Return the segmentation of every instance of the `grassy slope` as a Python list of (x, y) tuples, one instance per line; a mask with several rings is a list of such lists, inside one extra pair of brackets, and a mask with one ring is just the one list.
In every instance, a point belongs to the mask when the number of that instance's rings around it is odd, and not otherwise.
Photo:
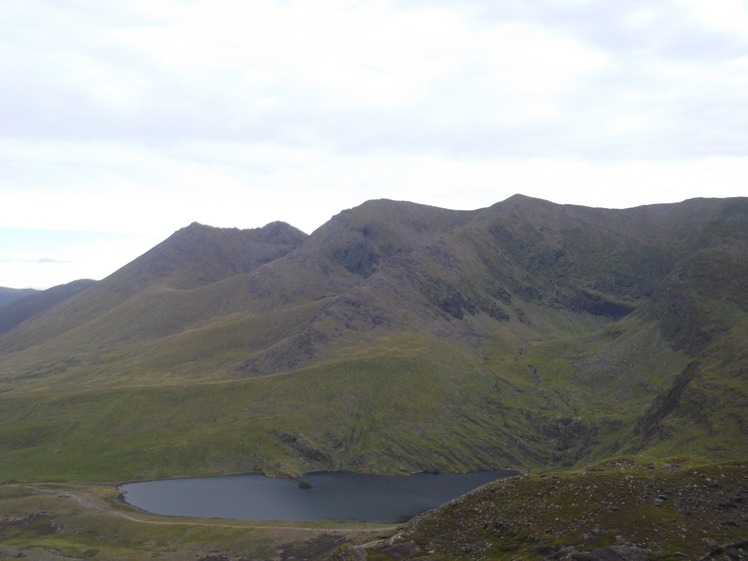
[(86, 289), (96, 283), (92, 280), (78, 280), (42, 291), (32, 290), (28, 291), (18, 290), (17, 293), (21, 294), (28, 293), (23, 297), (16, 299), (6, 304), (0, 305), (0, 334), (9, 331), (21, 323)]
[[(3, 479), (109, 480), (248, 471), (294, 474), (315, 469), (350, 469), (385, 472), (569, 465), (626, 451), (671, 454), (687, 447), (689, 453), (717, 459), (744, 457), (746, 384), (743, 354), (746, 310), (745, 223), (726, 229), (735, 206), (697, 201), (678, 206), (615, 211), (553, 205), (519, 197), (480, 212), (457, 213), (416, 205), (374, 201), (340, 215), (305, 241), (287, 226), (257, 235), (192, 226), (127, 267), (39, 319), (24, 323), (0, 340), (0, 443)], [(699, 220), (693, 229), (682, 228), (688, 217)]]
[[(672, 351), (654, 332), (631, 317), (590, 334), (581, 329), (577, 337), (560, 336), (550, 326), (542, 340), (533, 330), (534, 341), (525, 340), (506, 325), (483, 338), (482, 346), (490, 351), (477, 356), (472, 343), (446, 343), (421, 332), (388, 333), (380, 338), (341, 345), (332, 357), (291, 373), (208, 383), (126, 387), (72, 392), (39, 390), (28, 395), (0, 397), (0, 440), (3, 446), (3, 476), (7, 479), (116, 480), (255, 471), (279, 474), (296, 474), (317, 469), (348, 469), (390, 473), (431, 469), (450, 471), (502, 467), (529, 467), (553, 464), (572, 465), (581, 458), (615, 453), (623, 436), (634, 442), (632, 422), (647, 413), (648, 397), (666, 390), (690, 359)], [(743, 434), (734, 431), (721, 433), (722, 445), (718, 455), (712, 439), (690, 444), (690, 453), (741, 458)], [(563, 325), (577, 316), (559, 312), (556, 322)], [(678, 447), (661, 445), (665, 454)]]
[[(415, 333), (399, 336), (400, 352), (383, 340), (378, 349), (348, 348), (349, 359), (288, 374), (225, 383), (151, 388), (130, 388), (63, 395), (41, 392), (31, 397), (3, 398), (1, 432), (4, 445), (4, 477), (95, 479), (124, 479), (200, 473), (233, 472), (261, 470), (273, 473), (294, 473), (319, 467), (354, 467), (369, 471), (398, 471), (432, 467), (473, 469), (488, 461), (489, 455), (473, 450), (460, 451), (459, 432), (468, 428), (452, 422), (455, 417), (447, 407), (467, 407), (454, 392), (473, 394), (476, 381), (466, 380), (464, 361), (472, 358), (458, 349), (445, 349)], [(426, 350), (431, 359), (422, 360)], [(363, 352), (365, 360), (354, 358)]]

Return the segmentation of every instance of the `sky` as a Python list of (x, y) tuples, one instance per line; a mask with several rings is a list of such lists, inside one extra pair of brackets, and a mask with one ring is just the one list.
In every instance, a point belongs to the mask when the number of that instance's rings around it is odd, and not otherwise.
[(219, 227), (255, 228), (280, 219), (309, 233), (343, 210), (380, 197), (455, 209), (480, 209), (520, 193), (560, 203), (615, 208), (681, 201), (692, 197), (748, 196), (748, 3), (743, 0), (350, 0), (1, 0), (0, 19), (0, 286), (45, 288), (80, 278), (104, 278), (192, 221)]

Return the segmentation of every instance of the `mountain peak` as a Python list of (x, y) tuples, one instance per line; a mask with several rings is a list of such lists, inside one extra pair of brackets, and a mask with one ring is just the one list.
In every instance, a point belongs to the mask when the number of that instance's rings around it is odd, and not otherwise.
[(294, 243), (299, 243), (306, 239), (308, 235), (294, 226), (282, 221), (273, 221), (256, 230), (265, 241), (270, 241)]
[(104, 281), (115, 283), (123, 287), (130, 285), (138, 290), (145, 286), (156, 283), (164, 283), (174, 288), (188, 289), (215, 282), (234, 275), (249, 272), (294, 250), (306, 239), (307, 235), (299, 230), (283, 222), (273, 222), (261, 228), (245, 229), (216, 227), (194, 222), (175, 232), (168, 238)]

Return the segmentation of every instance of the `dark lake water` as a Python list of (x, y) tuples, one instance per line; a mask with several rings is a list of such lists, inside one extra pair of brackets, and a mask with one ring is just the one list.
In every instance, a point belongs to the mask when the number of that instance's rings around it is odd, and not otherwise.
[(379, 476), (340, 472), (329, 472), (309, 474), (302, 477), (312, 488), (301, 488), (298, 480), (271, 478), (256, 474), (206, 478), (179, 479), (126, 484), (120, 487), (127, 503), (154, 514), (249, 520), (318, 521), (325, 520), (353, 520), (388, 523), (401, 522), (446, 502), (488, 482), (515, 475), (516, 471), (504, 470), (463, 474), (416, 474), (405, 476)]

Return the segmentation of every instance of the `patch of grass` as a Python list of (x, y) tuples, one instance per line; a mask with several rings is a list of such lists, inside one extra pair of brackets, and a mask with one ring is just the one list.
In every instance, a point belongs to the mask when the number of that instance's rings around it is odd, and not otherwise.
[[(426, 362), (419, 360), (420, 354), (386, 352), (386, 346), (368, 358), (325, 364), (290, 374), (209, 384), (99, 390), (66, 395), (34, 393), (33, 397), (2, 397), (0, 443), (4, 450), (2, 477), (28, 479), (113, 480), (150, 478), (181, 475), (262, 471), (269, 473), (295, 475), (318, 468), (358, 466), (360, 470), (393, 472), (426, 469), (437, 455), (452, 444), (459, 449), (451, 412), (445, 415), (446, 409), (456, 407), (454, 391), (460, 388), (467, 369), (455, 349), (432, 349), (432, 358)], [(466, 456), (460, 462), (437, 467), (470, 469), (486, 460)]]
[[(428, 470), (461, 471), (508, 467), (528, 469), (558, 465), (570, 466), (621, 452), (621, 441), (633, 448), (638, 440), (632, 429), (668, 381), (674, 379), (685, 359), (654, 336), (656, 327), (640, 318), (627, 318), (598, 328), (595, 322), (577, 325), (573, 338), (550, 327), (545, 333), (516, 331), (497, 321), (484, 324), (479, 354), (473, 341), (447, 341), (419, 331), (375, 334), (368, 338), (340, 338), (328, 355), (319, 357), (313, 365), (287, 373), (243, 379), (218, 379), (195, 384), (193, 379), (148, 385), (112, 387), (42, 390), (0, 395), (0, 447), (3, 457), (0, 480), (114, 481), (251, 472), (297, 476), (309, 471), (342, 469), (365, 472), (392, 473)], [(671, 415), (661, 422), (678, 437), (648, 444), (654, 458), (688, 449), (695, 455), (720, 458), (739, 458), (746, 443), (738, 420), (718, 402), (740, 404), (746, 383), (739, 374), (722, 376), (725, 353), (734, 351), (741, 338), (736, 334), (733, 342), (716, 351), (695, 383), (698, 396), (708, 396), (712, 406), (694, 405), (711, 425), (694, 422), (695, 415)], [(562, 323), (572, 321), (563, 310), (556, 321)]]

